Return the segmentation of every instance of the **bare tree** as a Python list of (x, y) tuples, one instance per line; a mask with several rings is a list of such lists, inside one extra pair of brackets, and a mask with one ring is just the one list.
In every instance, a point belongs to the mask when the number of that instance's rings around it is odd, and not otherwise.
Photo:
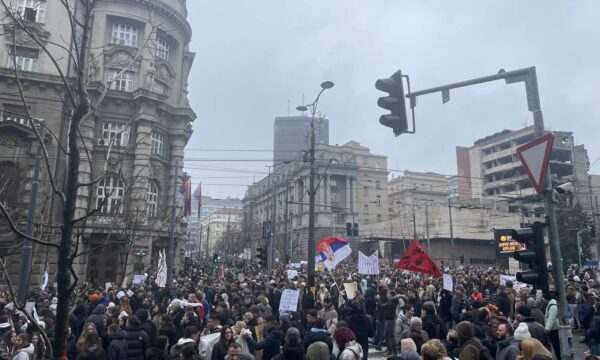
[[(144, 198), (135, 192), (136, 175), (131, 180), (121, 171), (122, 156), (113, 154), (113, 139), (106, 145), (105, 169), (99, 174), (94, 174), (90, 146), (82, 133), (82, 125), (92, 123), (94, 113), (106, 95), (113, 79), (104, 84), (101, 91), (93, 97), (86, 88), (94, 71), (92, 64), (95, 55), (91, 50), (89, 44), (91, 29), (92, 13), (98, 0), (60, 0), (64, 13), (57, 16), (63, 15), (70, 33), (69, 39), (62, 42), (50, 41), (36, 25), (24, 19), (22, 14), (14, 9), (10, 0), (0, 0), (1, 5), (7, 14), (9, 23), (4, 25), (4, 29), (12, 32), (14, 51), (20, 38), (36, 45), (52, 64), (64, 88), (64, 101), (71, 110), (68, 117), (65, 146), (58, 141), (59, 136), (46, 129), (57, 142), (59, 156), (65, 156), (67, 165), (64, 176), (64, 185), (57, 185), (50, 155), (40, 131), (46, 125), (35, 118), (29, 111), (28, 103), (16, 58), (16, 50), (11, 54), (18, 93), (26, 111), (25, 115), (43, 151), (44, 163), (52, 194), (62, 215), (58, 223), (48, 225), (58, 229), (56, 239), (28, 235), (20, 229), (20, 215), (0, 200), (0, 212), (6, 224), (19, 241), (28, 240), (39, 246), (50, 248), (57, 252), (57, 297), (56, 322), (53, 354), (56, 359), (66, 355), (70, 301), (78, 282), (78, 277), (73, 264), (77, 258), (106, 246), (122, 245), (125, 250), (125, 264), (136, 241), (148, 231), (152, 231), (152, 226), (148, 227), (142, 215), (146, 213), (145, 206), (136, 206), (133, 201), (129, 205), (135, 216), (128, 213), (127, 233), (125, 237), (109, 241), (84, 251), (80, 247), (85, 227), (89, 219), (103, 208), (113, 195), (111, 190), (99, 203), (92, 203), (92, 188), (112, 173), (127, 180), (132, 190), (131, 195), (143, 203)], [(144, 50), (148, 45), (147, 38), (131, 62), (140, 61)], [(78, 208), (78, 199), (83, 194), (87, 194), (87, 209)], [(65, 57), (69, 59), (69, 72), (65, 72), (61, 64)], [(83, 163), (91, 170), (84, 173), (80, 170)], [(116, 77), (120, 76), (133, 64), (129, 63)], [(8, 276), (6, 268), (2, 262), (4, 273)], [(157, 28), (152, 24), (153, 32)], [(54, 50), (61, 49), (60, 54)]]

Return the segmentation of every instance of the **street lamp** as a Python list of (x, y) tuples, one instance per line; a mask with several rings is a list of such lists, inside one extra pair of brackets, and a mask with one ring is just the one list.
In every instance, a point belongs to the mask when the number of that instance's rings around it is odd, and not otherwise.
[(309, 189), (309, 223), (308, 246), (308, 257), (307, 261), (308, 267), (308, 286), (314, 297), (316, 284), (315, 279), (315, 258), (316, 254), (315, 231), (315, 186), (314, 181), (315, 165), (315, 116), (320, 96), (325, 90), (333, 87), (334, 83), (330, 81), (325, 81), (321, 83), (321, 89), (314, 101), (310, 104), (302, 105), (297, 107), (297, 110), (302, 111), (307, 111), (310, 107), (311, 113), (311, 123), (310, 146), (310, 166)]
[(134, 252), (134, 254), (138, 259), (136, 260), (138, 260), (135, 267), (135, 271), (138, 271), (143, 272), (143, 262), (142, 260), (146, 253), (144, 250), (138, 250)]

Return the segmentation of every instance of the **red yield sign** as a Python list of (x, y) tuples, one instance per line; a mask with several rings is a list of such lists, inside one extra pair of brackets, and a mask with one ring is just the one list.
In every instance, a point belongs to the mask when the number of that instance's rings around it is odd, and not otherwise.
[(552, 133), (549, 133), (517, 148), (517, 154), (531, 182), (537, 193), (541, 193), (543, 189), (543, 183), (548, 167), (549, 156), (553, 145), (554, 137)]

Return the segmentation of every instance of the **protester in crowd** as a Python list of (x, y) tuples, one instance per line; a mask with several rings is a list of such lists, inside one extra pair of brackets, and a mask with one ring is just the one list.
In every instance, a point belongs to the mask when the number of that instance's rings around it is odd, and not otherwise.
[(520, 305), (516, 310), (516, 319), (517, 323), (525, 323), (532, 338), (536, 338), (549, 349), (551, 346), (550, 341), (547, 333), (543, 325), (536, 322), (531, 316), (531, 312), (529, 308), (524, 305)]
[(226, 355), (228, 351), (229, 345), (235, 341), (233, 338), (233, 329), (227, 325), (222, 328), (219, 340), (214, 346), (211, 353), (211, 360), (224, 360)]
[[(271, 360), (275, 356), (281, 352), (281, 346), (283, 345), (285, 336), (275, 318), (272, 315), (265, 318), (264, 327), (266, 334), (265, 338), (261, 341), (257, 342), (249, 335), (245, 334), (244, 337), (251, 347), (252, 348), (258, 350), (263, 350), (262, 359), (265, 360)], [(323, 323), (322, 319), (318, 319)]]
[(460, 354), (459, 356), (460, 360), (477, 360), (481, 359), (481, 352), (487, 350), (480, 341), (480, 340), (475, 337), (474, 331), (474, 327), (472, 323), (468, 321), (464, 321), (456, 324), (456, 331), (458, 338), (460, 346)]
[(331, 360), (331, 353), (328, 344), (318, 341), (311, 344), (308, 348), (306, 352), (306, 360)]
[(546, 348), (550, 348), (549, 342), (551, 342), (553, 350), (556, 356), (560, 359), (560, 343), (558, 331), (559, 324), (558, 321), (558, 307), (557, 302), (555, 298), (551, 298), (548, 303), (545, 313), (545, 322), (543, 328), (547, 335), (546, 342), (536, 337)]
[(125, 339), (127, 343), (127, 360), (145, 360), (145, 354), (146, 350), (150, 347), (150, 344), (146, 332), (142, 329), (140, 320), (134, 315), (130, 317), (127, 321), (127, 325), (125, 329)]
[(344, 327), (338, 327), (333, 334), (333, 338), (339, 350), (338, 360), (359, 360), (363, 358), (363, 350), (360, 344), (356, 341), (356, 337), (350, 328)]
[(314, 323), (312, 328), (306, 333), (304, 341), (304, 346), (306, 351), (310, 345), (315, 342), (323, 342), (327, 344), (329, 349), (329, 353), (331, 353), (333, 349), (333, 344), (331, 338), (325, 329), (325, 322), (323, 319), (317, 318)]
[(530, 360), (534, 359), (543, 360), (552, 360), (553, 358), (552, 354), (538, 339), (532, 338), (523, 341), (520, 345), (521, 351), (521, 355), (520, 360)]
[(173, 344), (170, 348), (169, 354), (171, 359), (181, 359), (181, 355), (183, 348), (190, 347), (195, 349), (195, 344), (197, 332), (197, 328), (193, 326), (190, 326), (185, 328), (184, 332), (183, 337), (178, 340), (176, 344)]
[[(350, 311), (348, 316), (346, 319), (348, 326), (356, 336), (358, 342), (363, 350), (363, 360), (367, 360), (368, 354), (368, 339), (374, 336), (373, 326), (371, 320), (362, 308), (359, 302), (353, 300), (350, 304)], [(395, 340), (397, 344), (399, 342)]]
[(421, 348), (421, 354), (423, 360), (447, 360), (451, 359), (447, 356), (447, 351), (442, 342), (438, 339), (432, 339), (423, 344)]
[(420, 356), (417, 351), (417, 346), (413, 340), (409, 338), (405, 339), (402, 339), (400, 343), (400, 353), (396, 356), (391, 357), (387, 359), (394, 360), (421, 360)]
[(77, 360), (106, 360), (106, 354), (103, 347), (102, 341), (94, 323), (89, 322), (84, 325), (83, 330), (77, 341)]
[(519, 353), (519, 346), (512, 334), (511, 326), (507, 323), (502, 323), (498, 325), (496, 332), (497, 340), (496, 360), (515, 360)]
[(109, 326), (107, 330), (108, 338), (108, 347), (106, 353), (108, 360), (127, 360), (128, 346), (127, 340), (125, 338), (125, 331), (120, 328), (119, 324), (114, 323)]
[(167, 337), (162, 335), (159, 335), (151, 346), (146, 352), (146, 360), (169, 360), (170, 358), (168, 353), (168, 349), (169, 341)]
[(302, 343), (301, 335), (299, 329), (291, 327), (287, 330), (282, 351), (283, 352), (273, 357), (273, 360), (304, 360), (305, 356), (305, 351), (304, 347)]

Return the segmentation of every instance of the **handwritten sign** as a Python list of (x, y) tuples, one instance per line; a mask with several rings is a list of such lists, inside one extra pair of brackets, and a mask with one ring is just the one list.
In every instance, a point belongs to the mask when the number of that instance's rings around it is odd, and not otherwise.
[(288, 311), (293, 312), (297, 311), (298, 300), (299, 296), (299, 290), (288, 289), (284, 289), (281, 296), (279, 310), (282, 311)]
[(138, 284), (142, 283), (145, 279), (145, 275), (141, 274), (137, 274), (139, 275), (134, 275), (133, 280), (133, 284)]

